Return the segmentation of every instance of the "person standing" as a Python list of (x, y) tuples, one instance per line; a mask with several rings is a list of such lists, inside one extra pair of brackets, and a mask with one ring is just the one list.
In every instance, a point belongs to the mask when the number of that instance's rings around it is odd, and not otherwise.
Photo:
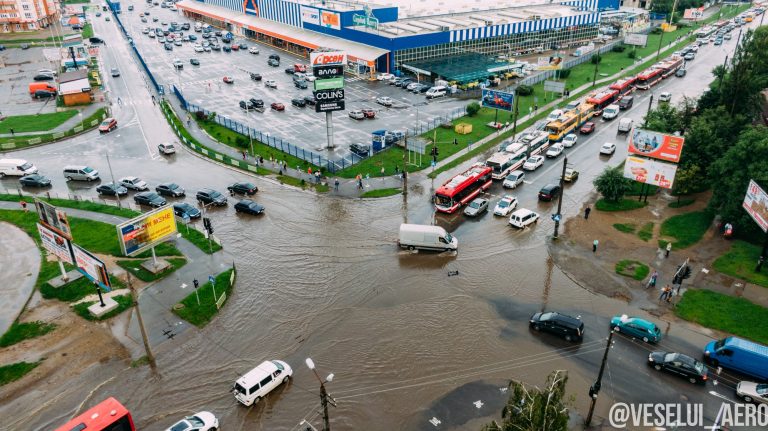
[(597, 247), (598, 249), (599, 242), (596, 238), (593, 242), (593, 246), (592, 249), (593, 253), (596, 253)]
[(321, 174), (320, 170), (316, 170), (315, 173), (316, 184), (320, 184), (321, 178)]
[(334, 189), (337, 193), (339, 190), (339, 185), (340, 183), (337, 177), (334, 182)]
[(669, 302), (669, 298), (671, 297), (671, 287), (667, 284), (662, 290), (660, 295), (659, 297), (659, 301), (665, 300), (665, 301)]
[(243, 149), (241, 153), (242, 153), (243, 160), (246, 160), (246, 151), (244, 150)]
[(27, 203), (26, 201), (22, 199), (20, 202), (20, 204), (22, 208), (25, 213), (28, 212)]
[(647, 284), (646, 288), (655, 288), (656, 282), (657, 282), (658, 272), (655, 270), (654, 270)]
[(385, 174), (385, 169), (383, 165), (381, 168), (380, 174), (381, 172), (381, 176), (384, 176)]
[(666, 246), (665, 254), (665, 258), (668, 258), (670, 253), (672, 249), (672, 243), (670, 242), (668, 242)]
[(591, 212), (591, 208), (588, 206), (587, 206), (584, 211), (584, 218), (587, 219), (588, 219)]

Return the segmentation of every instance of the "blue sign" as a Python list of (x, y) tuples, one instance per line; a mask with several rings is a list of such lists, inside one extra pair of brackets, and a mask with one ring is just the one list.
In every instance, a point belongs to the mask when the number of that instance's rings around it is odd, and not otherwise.
[(494, 109), (499, 109), (512, 112), (514, 100), (514, 95), (511, 93), (487, 89), (483, 89), (481, 103), (482, 106)]
[(214, 285), (215, 285), (215, 278), (211, 275), (209, 275), (208, 279), (211, 284)]
[(561, 215), (559, 214), (552, 214), (551, 217), (553, 221), (558, 222), (561, 220)]
[(233, 38), (233, 34), (230, 32), (229, 31), (226, 35), (227, 38), (231, 39)]
[(190, 218), (188, 214), (184, 213), (183, 217), (183, 221), (188, 224), (189, 222), (190, 224)]

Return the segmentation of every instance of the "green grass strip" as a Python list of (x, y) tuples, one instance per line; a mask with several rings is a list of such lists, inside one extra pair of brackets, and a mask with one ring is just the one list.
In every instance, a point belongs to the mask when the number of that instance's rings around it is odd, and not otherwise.
[(676, 314), (683, 319), (688, 320), (709, 328), (719, 330), (763, 344), (768, 344), (768, 326), (764, 324), (768, 319), (768, 309), (745, 299), (722, 294), (709, 290), (699, 290), (694, 288), (687, 290), (675, 309)]
[(56, 328), (56, 324), (37, 321), (22, 323), (14, 322), (7, 332), (0, 337), (0, 347), (7, 347), (18, 343), (25, 340), (42, 336), (52, 331)]
[(98, 303), (98, 301), (80, 303), (73, 306), (75, 313), (87, 320), (94, 321), (101, 321), (106, 320), (119, 314), (133, 306), (133, 301), (131, 295), (118, 295), (111, 298), (118, 303), (118, 307), (111, 311), (97, 318), (88, 311), (88, 307), (94, 304)]
[(2, 386), (20, 379), (39, 365), (40, 365), (41, 361), (33, 363), (22, 362), (0, 366), (0, 386)]
[[(214, 289), (216, 294), (216, 299), (218, 299), (224, 294), (228, 295), (225, 302), (231, 297), (232, 285), (230, 285), (230, 279), (233, 269), (229, 269), (217, 275), (215, 279), (215, 286), (212, 286), (210, 282), (207, 282), (179, 302), (185, 307), (178, 309), (174, 308), (172, 311), (183, 319), (196, 326), (202, 328), (218, 313), (214, 297)], [(199, 306), (198, 303), (198, 294), (199, 296)]]
[(768, 287), (768, 268), (761, 272), (754, 272), (762, 250), (760, 246), (739, 240), (734, 240), (729, 251), (725, 253), (716, 259), (713, 264), (713, 268), (719, 272), (737, 278), (744, 280), (747, 282), (765, 287)]
[(143, 262), (146, 262), (150, 260), (120, 260), (116, 261), (117, 265), (121, 267), (144, 282), (152, 282), (163, 278), (169, 275), (178, 269), (184, 266), (188, 261), (184, 258), (167, 258), (166, 261), (171, 265), (163, 271), (158, 273), (152, 273), (141, 266)]

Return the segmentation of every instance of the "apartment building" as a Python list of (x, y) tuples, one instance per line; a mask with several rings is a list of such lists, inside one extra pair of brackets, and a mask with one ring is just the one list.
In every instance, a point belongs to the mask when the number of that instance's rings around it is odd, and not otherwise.
[(45, 28), (54, 23), (60, 16), (60, 6), (58, 0), (0, 0), (0, 33), (29, 32)]

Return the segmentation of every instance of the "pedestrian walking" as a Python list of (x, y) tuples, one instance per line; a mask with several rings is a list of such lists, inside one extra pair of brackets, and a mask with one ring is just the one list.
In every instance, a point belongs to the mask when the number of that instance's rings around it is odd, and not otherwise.
[(310, 175), (312, 175), (312, 170), (311, 165), (309, 168), (308, 166), (307, 173)]
[(454, 145), (458, 145), (458, 141), (457, 138), (454, 138)]
[(153, 96), (152, 94), (151, 99), (154, 106), (156, 104), (156, 100), (154, 95)]
[(337, 177), (334, 182), (334, 189), (337, 193), (339, 191), (339, 187), (340, 183)]
[(259, 156), (259, 162), (262, 166), (264, 164), (264, 160), (263, 156)]
[(22, 208), (25, 213), (28, 212), (27, 204), (25, 200), (22, 199), (20, 202), (20, 204)]
[(755, 272), (761, 272), (761, 269), (765, 260), (763, 255), (759, 256), (759, 257), (757, 265), (755, 269)]
[(15, 133), (13, 128), (10, 128), (9, 130), (12, 136), (14, 136)]
[(662, 287), (661, 293), (659, 297), (659, 301), (666, 300), (668, 303), (671, 297), (672, 288), (668, 285), (666, 285), (663, 289)]
[(666, 246), (665, 254), (665, 258), (668, 257), (672, 249), (672, 245), (671, 242), (668, 242)]
[(596, 238), (593, 242), (593, 245), (592, 250), (594, 254), (598, 248), (599, 242)]
[(399, 167), (397, 164), (395, 167), (395, 175), (398, 175), (399, 173)]
[(647, 284), (646, 288), (655, 288), (656, 282), (657, 282), (658, 272), (655, 270), (654, 270)]
[(320, 170), (317, 170), (315, 173), (316, 184), (320, 184), (321, 178), (321, 174)]
[(385, 170), (384, 166), (382, 166), (380, 172), (382, 177), (383, 175), (384, 177), (385, 171)]
[(119, 96), (117, 99), (118, 105), (122, 106), (120, 105), (122, 105), (122, 100)]
[(584, 213), (584, 218), (587, 219), (588, 219), (591, 212), (591, 208), (589, 206), (585, 208)]
[(246, 151), (244, 150), (241, 151), (243, 160), (246, 160)]

